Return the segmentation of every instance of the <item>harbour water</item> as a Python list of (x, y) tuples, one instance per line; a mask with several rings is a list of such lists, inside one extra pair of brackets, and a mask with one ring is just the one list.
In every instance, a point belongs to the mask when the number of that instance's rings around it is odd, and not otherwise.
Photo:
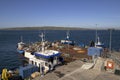
[[(18, 42), (20, 42), (20, 38), (22, 35), (23, 39), (23, 42), (28, 43), (39, 41), (41, 41), (41, 38), (39, 36), (40, 33), (44, 31), (37, 30), (35, 31), (24, 31), (20, 30), (14, 31), (5, 31), (1, 30), (0, 33), (0, 71), (4, 68), (12, 69), (17, 67), (22, 64), (21, 63), (22, 56), (19, 55), (16, 51), (16, 47)], [(74, 30), (76, 31), (72, 30), (74, 31), (70, 31), (70, 38), (76, 42), (78, 44), (82, 42), (83, 43), (86, 45), (89, 45), (90, 41), (95, 41), (95, 32), (97, 31), (93, 30)], [(47, 41), (52, 41), (50, 42), (58, 40), (65, 39), (66, 35), (66, 31), (64, 30), (65, 31), (53, 30), (46, 30), (45, 32), (46, 36), (47, 37), (45, 37)], [(119, 51), (120, 49), (120, 30), (115, 30), (113, 31), (112, 32), (112, 50), (116, 50)], [(100, 37), (100, 41), (104, 43), (106, 47), (109, 47), (110, 32), (107, 30), (98, 30), (98, 36)]]

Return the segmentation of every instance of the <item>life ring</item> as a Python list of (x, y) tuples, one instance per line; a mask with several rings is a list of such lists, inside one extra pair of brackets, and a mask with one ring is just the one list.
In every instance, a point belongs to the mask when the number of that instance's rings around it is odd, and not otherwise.
[(114, 67), (114, 62), (112, 61), (107, 61), (107, 68), (109, 69), (113, 69)]

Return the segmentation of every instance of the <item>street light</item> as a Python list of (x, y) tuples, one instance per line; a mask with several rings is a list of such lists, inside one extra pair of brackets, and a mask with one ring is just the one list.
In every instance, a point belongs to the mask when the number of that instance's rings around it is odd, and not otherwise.
[(112, 47), (112, 31), (115, 29), (109, 29), (110, 33), (110, 37), (109, 46), (109, 53), (111, 54), (112, 49), (111, 45)]

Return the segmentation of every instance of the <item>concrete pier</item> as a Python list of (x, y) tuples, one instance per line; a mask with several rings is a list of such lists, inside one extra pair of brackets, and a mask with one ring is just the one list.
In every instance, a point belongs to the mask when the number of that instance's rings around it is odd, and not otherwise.
[(89, 70), (83, 69), (81, 68), (83, 64), (86, 64), (82, 62), (83, 61), (78, 60), (73, 62), (66, 64), (68, 65), (61, 66), (57, 68), (56, 69), (56, 70), (47, 74), (42, 77), (40, 77), (40, 76), (32, 80), (120, 80), (120, 76), (116, 75), (113, 73), (106, 72), (104, 71), (100, 71), (95, 68), (96, 69), (92, 68), (94, 69), (87, 69)]

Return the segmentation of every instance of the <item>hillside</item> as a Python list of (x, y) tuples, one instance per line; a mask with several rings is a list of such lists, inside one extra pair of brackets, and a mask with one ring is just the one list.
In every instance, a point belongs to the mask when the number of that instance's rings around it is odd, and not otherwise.
[(4, 28), (0, 29), (1, 30), (89, 30), (85, 28), (71, 27), (53, 27), (49, 26), (45, 26), (43, 27), (20, 27), (8, 28)]

